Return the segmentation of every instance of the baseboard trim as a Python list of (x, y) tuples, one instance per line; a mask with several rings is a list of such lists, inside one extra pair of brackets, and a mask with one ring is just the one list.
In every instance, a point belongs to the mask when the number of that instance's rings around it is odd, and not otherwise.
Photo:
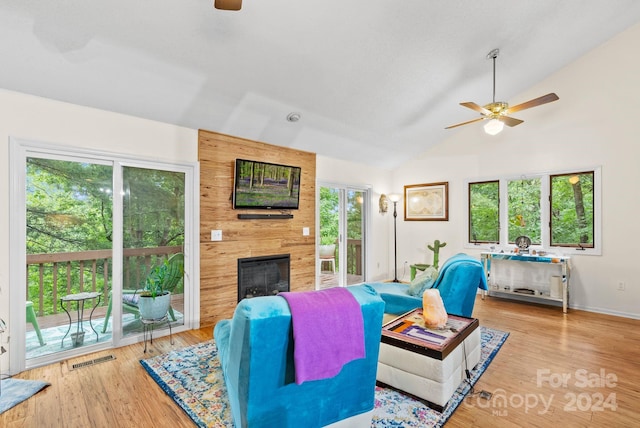
[(640, 319), (640, 314), (617, 311), (607, 309), (588, 306), (578, 305), (570, 305), (568, 310), (579, 310), (607, 315), (615, 316), (633, 319)]

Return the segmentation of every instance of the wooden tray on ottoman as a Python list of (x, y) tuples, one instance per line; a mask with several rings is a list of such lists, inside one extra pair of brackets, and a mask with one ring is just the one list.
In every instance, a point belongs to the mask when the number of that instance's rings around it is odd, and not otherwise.
[(478, 327), (479, 323), (477, 319), (452, 315), (448, 315), (447, 325), (442, 329), (434, 329), (426, 327), (422, 315), (422, 309), (418, 308), (408, 312), (382, 326), (381, 342), (395, 346), (434, 358), (442, 360)]

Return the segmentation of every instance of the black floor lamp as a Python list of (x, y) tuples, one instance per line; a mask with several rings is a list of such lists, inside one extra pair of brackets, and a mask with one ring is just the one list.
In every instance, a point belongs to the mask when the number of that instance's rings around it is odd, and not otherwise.
[(399, 282), (397, 275), (397, 228), (396, 230), (397, 222), (397, 204), (401, 198), (401, 194), (389, 194), (388, 197), (391, 202), (393, 202), (394, 212), (393, 210), (394, 224), (394, 277), (393, 282)]

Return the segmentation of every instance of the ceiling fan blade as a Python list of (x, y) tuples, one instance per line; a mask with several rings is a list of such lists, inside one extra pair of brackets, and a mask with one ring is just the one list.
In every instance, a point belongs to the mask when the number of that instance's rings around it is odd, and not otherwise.
[(554, 93), (550, 93), (545, 95), (517, 105), (507, 109), (506, 114), (508, 114), (530, 108), (551, 102), (558, 100), (560, 98)]
[(485, 117), (482, 117), (475, 119), (461, 123), (460, 123), (446, 127), (445, 129), (449, 129), (461, 126), (472, 123), (480, 121), (486, 119)]
[(464, 106), (480, 113), (486, 115), (490, 115), (493, 113), (492, 112), (485, 108), (476, 104), (477, 103), (471, 102), (463, 102), (465, 103), (460, 103), (460, 105)]
[(523, 120), (518, 119), (507, 116), (502, 116), (498, 117), (498, 121), (499, 120), (508, 126), (511, 127), (518, 125), (524, 122), (523, 121)]
[(214, 5), (215, 9), (236, 11), (241, 9), (242, 1), (243, 0), (216, 0), (214, 1)]

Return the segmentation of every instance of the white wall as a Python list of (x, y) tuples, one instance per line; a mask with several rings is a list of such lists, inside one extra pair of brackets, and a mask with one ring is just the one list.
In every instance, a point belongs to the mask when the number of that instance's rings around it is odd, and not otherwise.
[[(25, 292), (24, 284), (9, 284), (9, 254), (11, 247), (9, 240), (9, 214), (10, 210), (9, 185), (9, 147), (8, 142), (10, 136), (31, 140), (81, 148), (88, 148), (168, 161), (197, 161), (197, 131), (156, 122), (3, 90), (0, 90), (0, 159), (0, 171), (4, 172), (0, 177), (0, 197), (2, 201), (0, 212), (0, 293), (0, 317), (8, 323), (10, 318), (9, 289), (13, 292)], [(6, 371), (8, 367), (8, 352), (0, 357), (0, 367)], [(7, 348), (8, 333), (3, 335), (3, 345)], [(24, 312), (24, 307), (17, 309)]]
[[(640, 25), (631, 28), (548, 78), (528, 91), (508, 101), (513, 105), (555, 91), (560, 98), (557, 102), (520, 112), (514, 115), (526, 122), (514, 128), (505, 127), (503, 133), (493, 137), (484, 134), (481, 124), (471, 124), (452, 132), (449, 139), (393, 172), (394, 188), (402, 191), (403, 185), (449, 181), (450, 220), (446, 222), (399, 222), (399, 264), (406, 260), (411, 263), (431, 261), (432, 253), (424, 248), (438, 238), (448, 244), (441, 252), (441, 260), (464, 250), (467, 229), (465, 180), (571, 169), (581, 169), (602, 165), (602, 256), (572, 256), (572, 267), (570, 305), (576, 308), (640, 318), (640, 271), (636, 250), (636, 237), (640, 236), (640, 200), (638, 186), (640, 179), (640, 57), (635, 54), (640, 43)], [(626, 281), (626, 292), (617, 291), (617, 281)], [(478, 252), (466, 250), (470, 254), (479, 256)]]
[(390, 279), (389, 274), (392, 270), (389, 260), (389, 256), (393, 244), (389, 234), (392, 230), (393, 211), (392, 204), (386, 214), (379, 213), (378, 202), (381, 194), (391, 194), (390, 184), (391, 180), (391, 172), (357, 163), (334, 159), (318, 155), (316, 159), (316, 173), (317, 181), (321, 181), (363, 186), (368, 185), (372, 187), (371, 202), (371, 231), (368, 260), (370, 271), (368, 277), (371, 281)]

